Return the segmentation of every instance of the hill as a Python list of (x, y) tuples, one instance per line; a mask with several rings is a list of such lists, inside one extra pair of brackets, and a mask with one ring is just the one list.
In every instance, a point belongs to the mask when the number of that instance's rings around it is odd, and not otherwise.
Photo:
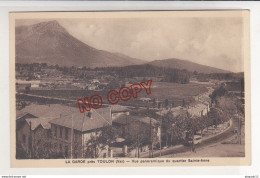
[(68, 33), (66, 29), (61, 26), (57, 21), (51, 21), (47, 22), (42, 22), (34, 25), (28, 26), (22, 26), (16, 27), (15, 33), (16, 63), (45, 63), (53, 65), (57, 64), (61, 66), (84, 66), (93, 68), (98, 67), (120, 66), (124, 66), (144, 63), (144, 61), (126, 56), (121, 54), (108, 52), (106, 51), (96, 49), (82, 42), (74, 37)]
[(177, 59), (171, 58), (173, 59), (156, 60), (148, 63), (148, 64), (160, 67), (166, 67), (180, 69), (185, 69), (192, 72), (196, 71), (200, 73), (230, 73), (230, 71), (227, 71), (220, 69), (208, 66), (199, 64), (192, 62), (184, 60)]

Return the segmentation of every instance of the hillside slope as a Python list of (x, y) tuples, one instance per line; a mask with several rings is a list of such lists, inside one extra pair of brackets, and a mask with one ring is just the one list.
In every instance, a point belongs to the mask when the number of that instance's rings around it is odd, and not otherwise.
[(144, 63), (144, 61), (119, 54), (96, 49), (84, 43), (72, 36), (56, 21), (51, 21), (47, 22), (42, 22), (34, 25), (28, 26), (24, 26), (16, 27), (15, 36), (16, 62), (21, 63), (35, 63), (33, 62), (46, 63), (54, 65), (58, 64), (61, 66), (77, 66), (96, 67), (119, 66), (124, 66), (136, 64), (140, 64)]
[(166, 59), (162, 60), (157, 60), (147, 63), (156, 66), (162, 67), (166, 67), (180, 69), (185, 69), (192, 72), (195, 71), (199, 72), (200, 73), (229, 73), (229, 71), (227, 71), (220, 69), (204, 65), (199, 64), (192, 62), (184, 60), (176, 59)]

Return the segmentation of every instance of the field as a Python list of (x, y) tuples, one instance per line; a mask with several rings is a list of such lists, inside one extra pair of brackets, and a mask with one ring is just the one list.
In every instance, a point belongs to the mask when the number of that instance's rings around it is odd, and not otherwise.
[(140, 101), (139, 99), (143, 97), (154, 99), (152, 98), (156, 98), (155, 99), (163, 102), (166, 99), (168, 99), (170, 105), (173, 102), (175, 107), (181, 105), (184, 98), (186, 104), (190, 104), (189, 103), (194, 101), (193, 95), (194, 96), (198, 95), (207, 91), (207, 86), (209, 85), (192, 83), (186, 84), (171, 83), (163, 82), (152, 82), (151, 91), (151, 95), (147, 96), (145, 90), (138, 94), (138, 99), (133, 99), (126, 102), (121, 102), (119, 103), (123, 105), (140, 106), (152, 106), (152, 103), (148, 103)]
[(152, 85), (152, 96), (155, 98), (162, 99), (162, 100), (166, 99), (166, 98), (170, 100), (175, 99), (181, 99), (198, 95), (198, 94), (203, 93), (207, 91), (206, 85), (200, 84), (189, 83), (189, 84), (168, 83), (165, 82), (153, 82)]
[[(175, 107), (182, 104), (183, 98), (186, 104), (188, 104), (194, 100), (193, 97), (199, 94), (207, 91), (207, 85), (194, 83), (184, 84), (173, 83), (159, 82), (153, 82), (151, 88), (151, 95), (147, 95), (144, 89), (138, 95), (138, 99), (131, 99), (127, 101), (121, 101), (118, 103), (122, 105), (135, 106), (139, 106), (146, 107), (149, 105), (151, 108), (153, 104), (152, 102), (148, 103), (140, 100), (142, 98), (146, 98), (155, 99), (163, 102), (167, 98), (170, 104), (174, 102)], [(77, 90), (32, 90), (28, 93), (31, 94), (41, 96), (45, 96), (58, 98), (71, 99), (75, 100), (86, 97), (90, 97), (94, 94), (98, 94), (102, 97), (104, 105), (108, 103), (106, 97), (108, 91), (97, 91)], [(37, 101), (40, 102), (39, 99), (33, 99), (32, 97), (28, 98), (22, 97), (18, 97), (22, 100), (29, 100), (33, 102)], [(53, 103), (53, 101), (44, 100), (43, 103)]]

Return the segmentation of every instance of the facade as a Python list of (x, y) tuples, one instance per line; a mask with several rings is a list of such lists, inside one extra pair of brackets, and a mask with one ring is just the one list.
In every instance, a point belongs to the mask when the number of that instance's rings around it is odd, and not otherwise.
[[(28, 157), (35, 158), (47, 157), (50, 156), (45, 154), (49, 154), (52, 152), (48, 149), (47, 144), (42, 143), (44, 142), (47, 143), (50, 138), (50, 125), (47, 121), (54, 119), (52, 118), (40, 118), (29, 113), (25, 113), (24, 115), (20, 116), (17, 117), (16, 124), (16, 138), (17, 144), (19, 144), (24, 151)], [(44, 153), (43, 149), (47, 151)], [(49, 148), (51, 148), (50, 146), (49, 144)]]
[[(81, 114), (76, 108), (76, 111), (66, 116), (62, 116), (59, 118), (50, 121), (51, 127), (52, 139), (52, 143), (56, 152), (56, 154), (66, 158), (85, 158), (89, 156), (86, 155), (87, 149), (86, 145), (88, 141), (92, 136), (94, 137), (98, 135), (103, 127), (107, 126), (112, 125), (111, 112), (111, 108), (101, 108), (97, 110), (92, 110), (92, 112), (88, 112), (91, 114)], [(108, 157), (108, 149), (104, 150), (98, 150), (102, 152), (100, 155), (102, 157)]]
[[(109, 125), (112, 125), (111, 112), (111, 108), (101, 108), (85, 114), (81, 114), (77, 108), (67, 106), (58, 104), (46, 105), (38, 105), (32, 104), (17, 112), (16, 123), (16, 141), (21, 147), (28, 157), (33, 158), (81, 158), (86, 157), (85, 153), (87, 148), (85, 146), (89, 139), (99, 133), (102, 128)], [(101, 153), (102, 157), (108, 157), (107, 149)]]
[(154, 137), (154, 140), (159, 140), (160, 136), (160, 123), (156, 120), (152, 118), (148, 117), (138, 116), (129, 115), (125, 114), (121, 114), (114, 118), (113, 119), (113, 126), (116, 127), (121, 135), (119, 135), (123, 138), (134, 138), (139, 135), (140, 139), (142, 139), (148, 142), (150, 142), (151, 138), (151, 132)]

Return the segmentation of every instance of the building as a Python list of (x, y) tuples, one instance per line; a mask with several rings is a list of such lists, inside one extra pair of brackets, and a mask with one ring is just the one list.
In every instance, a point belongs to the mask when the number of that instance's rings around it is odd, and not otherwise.
[[(79, 112), (78, 108), (71, 107), (59, 104), (41, 105), (32, 104), (17, 112), (16, 123), (16, 137), (17, 145), (18, 143), (30, 158), (80, 158), (84, 157), (85, 150), (84, 146), (91, 136), (97, 134), (103, 126), (112, 125), (111, 112), (111, 108), (101, 108), (97, 110), (92, 110), (92, 112), (86, 115)], [(107, 152), (105, 152), (105, 153), (107, 157)], [(40, 152), (43, 155), (39, 155)], [(42, 152), (47, 152), (43, 154)]]
[[(97, 110), (92, 110), (86, 114), (81, 114), (77, 108), (71, 108), (71, 114), (65, 115), (58, 118), (50, 121), (51, 126), (52, 138), (52, 143), (57, 154), (64, 156), (66, 158), (83, 158), (88, 157), (86, 154), (87, 149), (86, 145), (88, 141), (91, 137), (99, 134), (101, 129), (106, 126), (112, 125), (111, 110), (108, 106), (107, 108), (101, 108)], [(98, 150), (102, 152), (100, 155), (102, 157), (108, 157), (108, 148), (105, 150)]]
[(49, 154), (50, 153), (52, 152), (43, 144), (43, 141), (46, 141), (51, 138), (51, 135), (50, 130), (51, 126), (49, 122), (51, 120), (55, 118), (51, 117), (41, 117), (33, 115), (29, 113), (19, 113), (16, 118), (16, 138), (17, 144), (19, 144), (25, 152), (26, 155), (21, 155), (19, 156), (24, 156), (32, 158), (41, 158), (41, 155), (44, 155), (43, 150), (48, 150)]
[(193, 118), (193, 116), (195, 117), (199, 117), (206, 116), (208, 114), (210, 107), (209, 109), (209, 104), (205, 104), (199, 103), (198, 105), (197, 103), (194, 107), (190, 107), (188, 110), (188, 111), (191, 115)]
[(120, 134), (122, 138), (132, 137), (133, 138), (138, 135), (141, 137), (145, 137), (143, 138), (145, 141), (149, 141), (151, 136), (151, 131), (158, 140), (160, 137), (160, 123), (156, 120), (153, 118), (141, 116), (136, 116), (125, 114), (119, 114), (114, 117), (113, 118), (113, 126), (118, 129)]

